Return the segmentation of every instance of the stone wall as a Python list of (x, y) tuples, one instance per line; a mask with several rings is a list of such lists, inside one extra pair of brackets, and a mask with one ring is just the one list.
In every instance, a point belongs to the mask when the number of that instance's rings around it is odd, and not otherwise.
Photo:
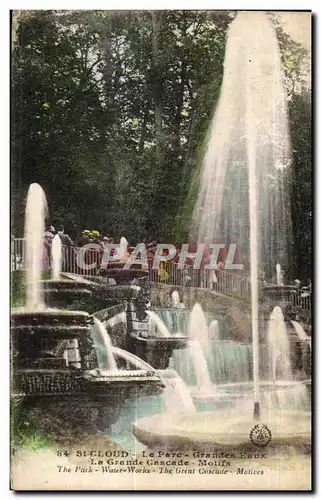
[(251, 341), (251, 312), (250, 305), (244, 302), (235, 299), (206, 289), (189, 287), (180, 287), (158, 283), (153, 283), (151, 289), (151, 302), (152, 306), (163, 307), (171, 307), (171, 295), (175, 289), (178, 291), (182, 301), (188, 309), (192, 309), (196, 302), (200, 304), (204, 311), (219, 315), (225, 317), (229, 326), (232, 339), (240, 341)]

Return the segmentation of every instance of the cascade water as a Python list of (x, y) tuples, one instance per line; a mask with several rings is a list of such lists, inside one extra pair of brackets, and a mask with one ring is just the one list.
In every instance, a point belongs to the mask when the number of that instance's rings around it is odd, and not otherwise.
[(185, 383), (175, 370), (168, 370), (164, 371), (160, 370), (156, 370), (150, 365), (133, 354), (122, 349), (113, 346), (112, 351), (118, 362), (118, 365), (121, 365), (121, 361), (125, 361), (126, 366), (122, 368), (128, 369), (143, 370), (158, 373), (162, 378), (165, 388), (161, 397), (163, 399), (166, 411), (171, 412), (195, 412), (196, 410), (188, 388)]
[(299, 382), (295, 383), (292, 382), (290, 386), (274, 386), (272, 390), (262, 392), (262, 407), (269, 410), (278, 409), (290, 411), (292, 410), (301, 411), (309, 411), (310, 407), (310, 400), (307, 388), (304, 384)]
[(212, 341), (216, 341), (220, 340), (220, 338), (219, 325), (217, 320), (212, 320), (210, 323), (208, 330), (209, 330), (209, 337)]
[[(178, 333), (182, 333), (187, 336), (188, 324), (188, 320), (190, 313), (187, 309), (169, 308), (154, 308), (154, 311), (159, 317), (165, 325), (168, 331), (173, 334)], [(155, 324), (151, 324), (151, 328), (154, 334), (153, 328), (155, 331)]]
[(94, 317), (94, 323), (91, 329), (91, 335), (94, 343), (99, 369), (101, 372), (106, 371), (118, 371), (116, 361), (113, 352), (113, 346), (110, 337), (101, 321)]
[(60, 237), (57, 233), (52, 240), (51, 255), (51, 276), (53, 280), (59, 280), (60, 278), (61, 271), (62, 267), (62, 248), (61, 239)]
[(301, 324), (300, 324), (296, 321), (292, 320), (292, 324), (296, 332), (298, 337), (301, 342), (302, 356), (302, 362), (303, 368), (308, 368), (310, 364), (311, 348), (311, 337), (309, 337), (303, 328)]
[(106, 328), (110, 328), (115, 326), (118, 324), (124, 324), (125, 326), (127, 325), (127, 321), (126, 312), (124, 311), (113, 316), (106, 321)]
[(209, 348), (210, 342), (209, 336), (208, 325), (206, 317), (202, 308), (200, 304), (196, 303), (193, 307), (190, 316), (188, 330), (188, 336), (198, 341), (202, 347), (206, 350)]
[(276, 284), (280, 286), (283, 285), (282, 278), (282, 273), (281, 266), (278, 262), (276, 265)]
[(240, 381), (245, 382), (250, 380), (250, 364), (252, 352), (250, 344), (243, 344), (230, 341), (216, 341), (213, 352), (213, 365), (210, 367), (211, 377), (214, 383), (218, 384), (228, 382), (238, 382)]
[(164, 337), (170, 337), (171, 335), (164, 323), (154, 311), (147, 310), (146, 313), (149, 317), (151, 324), (157, 327), (157, 330), (159, 334), (159, 336)]
[(271, 365), (272, 377), (272, 381), (281, 380), (291, 380), (292, 376), (292, 372), (290, 354), (290, 342), (287, 334), (287, 330), (283, 315), (282, 310), (279, 306), (275, 306), (270, 316), (268, 325), (267, 340)]
[(173, 308), (179, 308), (181, 307), (179, 294), (178, 291), (175, 290), (172, 294), (171, 297), (171, 303)]
[(189, 390), (186, 384), (182, 378), (175, 372), (175, 375), (170, 377), (166, 377), (163, 381), (165, 385), (165, 389), (163, 395), (165, 406), (166, 412), (181, 413), (196, 413), (196, 409), (191, 395)]
[(40, 185), (35, 183), (30, 185), (28, 192), (25, 217), (25, 225), (26, 255), (26, 310), (33, 310), (44, 309), (43, 289), (40, 283), (44, 251), (44, 245), (45, 217), (47, 209), (47, 204), (45, 194)]
[(280, 52), (275, 31), (265, 12), (239, 12), (230, 26), (227, 40), (222, 87), (209, 135), (207, 148), (202, 167), (198, 197), (194, 212), (194, 226), (199, 242), (214, 238), (237, 243), (242, 248), (244, 265), (250, 267), (251, 283), (251, 313), (253, 348), (253, 376), (255, 388), (255, 402), (259, 403), (258, 277), (258, 269), (268, 269), (272, 275), (272, 264), (276, 258), (284, 267), (288, 258), (288, 243), (291, 239), (291, 228), (289, 190), (289, 168), (291, 160), (286, 98), (283, 86)]
[[(208, 324), (203, 310), (200, 304), (196, 303), (191, 311), (188, 330), (188, 337), (196, 341), (191, 348), (193, 351), (193, 357), (197, 380), (201, 377), (202, 383), (206, 383), (207, 379), (211, 380), (208, 368), (213, 365), (213, 345), (210, 341)], [(209, 375), (205, 376), (205, 371), (207, 371)], [(201, 372), (198, 374), (198, 369)]]
[(296, 321), (291, 321), (291, 322), (298, 336), (299, 340), (300, 340), (303, 342), (307, 342), (311, 344), (311, 337), (309, 337), (303, 328), (301, 324)]
[[(186, 349), (174, 351), (169, 364), (183, 379), (189, 385), (195, 386), (201, 384), (208, 388), (212, 385), (227, 382), (249, 381), (250, 377), (250, 367), (251, 345), (225, 340), (220, 340), (221, 335), (218, 320), (212, 319), (212, 315), (207, 318), (199, 303), (194, 306), (193, 312), (186, 310), (171, 308), (157, 308), (152, 312), (159, 318), (158, 323), (163, 332), (163, 336), (174, 335), (184, 335), (196, 340), (197, 343), (191, 341)], [(150, 326), (151, 335), (161, 335), (158, 328), (154, 322)]]
[(189, 349), (191, 358), (194, 367), (197, 387), (202, 392), (207, 392), (213, 390), (213, 385), (211, 380), (206, 358), (205, 357), (203, 348), (197, 340), (191, 340)]
[(172, 363), (181, 377), (188, 383), (191, 383), (191, 375), (194, 379), (199, 391), (204, 392), (208, 392), (213, 390), (213, 384), (210, 377), (209, 366), (213, 359), (212, 352), (212, 347), (209, 338), (207, 319), (200, 304), (196, 303), (193, 308), (190, 314), (188, 328), (188, 336), (190, 339), (188, 348), (178, 353), (174, 353)]
[(155, 372), (155, 369), (150, 365), (137, 356), (123, 349), (113, 346), (112, 347), (112, 352), (114, 356), (120, 360), (117, 364), (121, 365), (121, 360), (124, 361), (126, 366), (123, 367), (119, 366), (120, 369), (124, 369), (124, 368), (132, 370), (145, 370)]

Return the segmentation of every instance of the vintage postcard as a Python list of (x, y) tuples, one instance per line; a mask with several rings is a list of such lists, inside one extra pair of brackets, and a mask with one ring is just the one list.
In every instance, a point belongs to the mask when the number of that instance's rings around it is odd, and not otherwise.
[(11, 383), (11, 486), (12, 490), (223, 491), (310, 491), (312, 487), (311, 445), (312, 309), (311, 11), (151, 10), (14, 10), (11, 17), (11, 206), (11, 320), (10, 343)]

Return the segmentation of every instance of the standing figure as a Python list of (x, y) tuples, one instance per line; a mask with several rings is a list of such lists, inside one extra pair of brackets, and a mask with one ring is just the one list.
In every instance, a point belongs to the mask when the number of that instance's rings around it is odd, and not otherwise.
[(50, 270), (51, 268), (51, 252), (52, 240), (54, 236), (52, 229), (54, 230), (53, 226), (51, 226), (45, 231), (44, 235), (44, 239), (43, 260), (43, 269), (46, 270)]

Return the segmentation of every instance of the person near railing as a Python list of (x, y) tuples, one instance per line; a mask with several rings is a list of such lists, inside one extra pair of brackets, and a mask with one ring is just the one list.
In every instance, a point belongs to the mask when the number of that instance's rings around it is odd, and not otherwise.
[(163, 283), (168, 283), (169, 277), (170, 264), (167, 262), (161, 261), (159, 264), (158, 271), (157, 276), (158, 274), (158, 280)]
[(183, 273), (183, 286), (188, 287), (192, 286), (191, 285), (191, 278), (190, 276), (187, 268), (184, 268)]
[(60, 238), (62, 246), (62, 271), (65, 272), (72, 272), (72, 269), (70, 265), (71, 258), (73, 258), (73, 255), (72, 248), (74, 244), (69, 235), (65, 233), (64, 226), (62, 225), (59, 229), (57, 234)]
[(50, 270), (51, 268), (51, 253), (52, 241), (54, 236), (54, 232), (55, 230), (53, 226), (47, 226), (47, 228), (44, 234), (43, 251), (43, 269), (46, 270)]
[[(78, 245), (77, 245), (80, 249), (86, 245), (91, 244), (98, 245), (98, 248), (89, 248), (85, 251), (84, 256), (84, 262), (86, 265), (90, 265), (94, 266), (90, 269), (79, 269), (78, 265), (74, 265), (80, 274), (89, 274), (93, 275), (98, 273), (102, 260), (103, 255), (105, 251), (107, 245), (113, 243), (113, 239), (106, 236), (103, 237), (99, 231), (95, 230), (90, 231), (90, 230), (85, 229), (77, 239)], [(77, 250), (75, 253), (75, 259), (77, 262)], [(113, 250), (110, 254), (113, 255)]]

